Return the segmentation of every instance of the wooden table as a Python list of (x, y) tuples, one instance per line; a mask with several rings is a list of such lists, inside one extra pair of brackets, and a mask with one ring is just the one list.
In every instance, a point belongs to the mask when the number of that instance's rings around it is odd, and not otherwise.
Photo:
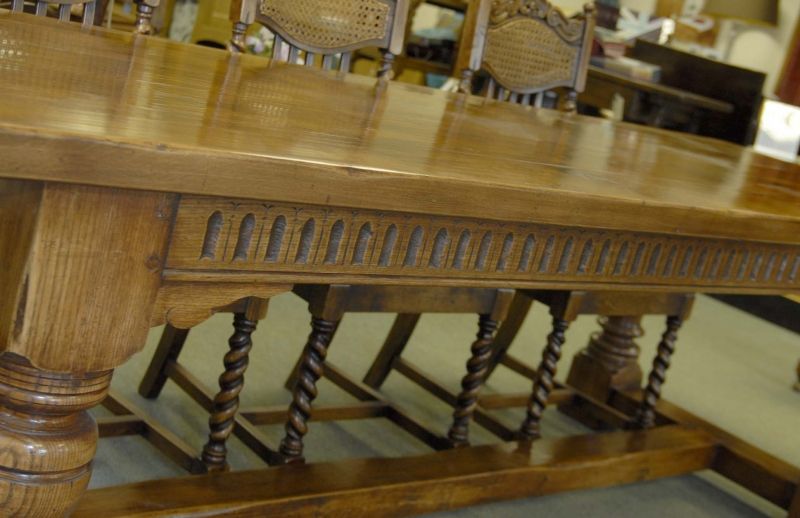
[[(0, 499), (5, 511), (50, 517), (75, 505), (88, 482), (97, 434), (87, 410), (104, 399), (113, 370), (142, 348), (149, 328), (168, 322), (181, 326), (197, 324), (217, 309), (246, 296), (268, 298), (301, 283), (389, 284), (669, 292), (800, 293), (800, 169), (733, 145), (640, 127), (510, 105), (399, 84), (379, 84), (368, 78), (330, 73), (161, 40), (0, 13), (0, 42), (0, 287), (0, 395)], [(300, 466), (145, 483), (91, 492), (79, 501), (78, 516), (156, 515), (229, 511), (242, 514), (361, 511), (367, 515), (421, 512), (500, 499), (650, 479), (713, 468), (785, 508), (798, 512), (800, 471), (662, 401), (657, 429), (458, 449), (419, 457)], [(468, 235), (468, 247), (433, 246), (441, 228), (450, 241)], [(637, 395), (617, 394), (613, 405), (630, 408)], [(332, 239), (329, 229), (341, 219), (345, 233)]]

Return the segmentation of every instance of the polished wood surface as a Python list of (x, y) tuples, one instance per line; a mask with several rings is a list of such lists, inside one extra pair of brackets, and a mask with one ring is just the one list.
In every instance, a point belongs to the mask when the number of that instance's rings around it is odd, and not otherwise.
[[(484, 217), (486, 204), (492, 204), (492, 219), (596, 227), (599, 213), (608, 228), (800, 243), (800, 210), (797, 166), (761, 156), (749, 150), (711, 140), (520, 107), (400, 84), (377, 88), (373, 79), (271, 64), (267, 60), (97, 29), (90, 32), (23, 15), (3, 13), (0, 17), (8, 66), (0, 78), (0, 146), (7, 161), (3, 176), (158, 190), (461, 216)], [(70, 167), (87, 153), (96, 158), (92, 167)]]

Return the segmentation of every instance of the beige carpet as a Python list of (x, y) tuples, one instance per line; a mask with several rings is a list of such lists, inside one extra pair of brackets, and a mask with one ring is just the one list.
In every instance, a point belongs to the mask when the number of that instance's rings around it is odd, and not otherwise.
[[(800, 337), (703, 296), (682, 331), (664, 395), (672, 401), (793, 464), (800, 465), (800, 394), (791, 390), (800, 353)], [(581, 516), (612, 517), (624, 516), (705, 517), (784, 516), (783, 511), (712, 474), (704, 473), (646, 483), (506, 502), (439, 514), (443, 516)], [(305, 303), (289, 293), (272, 300), (269, 316), (254, 335), (255, 342), (242, 399), (244, 405), (287, 404), (290, 395), (282, 387), (284, 378), (299, 355), (309, 328)], [(426, 447), (386, 420), (377, 419), (339, 423), (313, 423), (305, 445), (308, 461), (324, 461), (350, 457), (395, 456), (429, 452)], [(478, 318), (464, 315), (424, 315), (407, 351), (408, 357), (451, 387), (457, 388)], [(146, 401), (135, 392), (162, 329), (152, 330), (145, 350), (115, 372), (114, 386), (194, 446), (200, 447), (205, 441), (207, 415), (170, 381), (158, 401)], [(139, 437), (101, 440), (91, 486), (99, 487), (185, 474)], [(392, 323), (393, 315), (347, 314), (328, 357), (358, 378), (365, 372)], [(230, 315), (218, 315), (192, 331), (181, 361), (214, 388), (231, 327)], [(396, 373), (385, 384), (385, 393), (443, 432), (449, 423), (450, 409)], [(541, 305), (533, 310), (511, 350), (520, 357), (537, 361), (548, 329), (548, 315)], [(568, 330), (561, 375), (566, 372), (571, 356), (585, 345), (589, 333), (598, 329), (592, 317), (582, 317)], [(583, 433), (582, 427), (551, 410), (543, 422), (543, 433), (549, 436)], [(491, 379), (486, 391), (528, 390), (529, 382), (501, 367)], [(649, 365), (664, 319), (654, 317), (645, 319), (646, 336), (641, 340), (643, 365)], [(229, 458), (234, 469), (261, 468), (265, 464), (232, 438)], [(351, 401), (341, 390), (322, 380), (319, 403)], [(493, 436), (473, 425), (472, 443), (479, 444), (496, 441)], [(522, 409), (498, 413), (512, 426), (520, 421)], [(262, 429), (278, 443), (283, 427), (275, 426)]]

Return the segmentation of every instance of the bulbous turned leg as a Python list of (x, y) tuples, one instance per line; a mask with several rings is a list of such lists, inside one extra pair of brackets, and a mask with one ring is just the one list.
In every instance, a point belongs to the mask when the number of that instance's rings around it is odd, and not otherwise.
[(542, 356), (542, 360), (537, 370), (537, 378), (534, 383), (532, 393), (527, 408), (526, 417), (521, 426), (519, 432), (520, 439), (531, 440), (540, 437), (540, 422), (543, 412), (546, 407), (548, 398), (553, 389), (554, 379), (557, 369), (557, 364), (561, 356), (561, 350), (565, 340), (565, 332), (570, 324), (566, 321), (555, 316), (552, 321), (553, 331), (548, 335), (547, 343)]
[(290, 405), (288, 418), (285, 427), (285, 436), (281, 442), (279, 450), (287, 462), (297, 462), (302, 461), (303, 439), (308, 430), (307, 423), (311, 416), (311, 404), (318, 394), (316, 383), (323, 374), (323, 366), (336, 324), (336, 322), (314, 317), (311, 323), (312, 329), (305, 347), (296, 383), (293, 390), (293, 399)]
[(671, 357), (674, 352), (677, 338), (677, 333), (682, 324), (682, 318), (677, 316), (669, 316), (667, 320), (667, 328), (658, 344), (657, 351), (649, 377), (647, 385), (643, 393), (643, 400), (633, 419), (633, 427), (638, 428), (649, 428), (653, 426), (655, 421), (655, 406), (661, 395), (662, 386), (666, 379), (666, 371), (670, 365)]
[(477, 405), (479, 392), (484, 383), (489, 370), (489, 366), (493, 353), (492, 349), (494, 333), (498, 325), (497, 321), (491, 319), (489, 315), (481, 315), (479, 321), (479, 328), (476, 339), (471, 346), (471, 356), (467, 363), (467, 373), (463, 378), (461, 383), (462, 389), (457, 398), (456, 406), (453, 415), (453, 422), (448, 432), (448, 437), (454, 446), (468, 445), (468, 426)]
[(88, 484), (91, 473), (91, 462), (96, 450), (98, 434), (96, 423), (86, 411), (105, 399), (111, 379), (111, 371), (73, 375), (39, 370), (19, 356), (5, 354), (0, 357), (0, 509), (2, 516), (51, 517), (69, 514)]
[(235, 313), (233, 326), (235, 330), (229, 341), (229, 351), (224, 358), (225, 371), (219, 378), (219, 384), (220, 390), (214, 398), (214, 408), (209, 420), (210, 431), (208, 442), (204, 445), (201, 457), (203, 463), (208, 471), (219, 471), (227, 468), (226, 459), (227, 452), (226, 443), (234, 428), (234, 419), (239, 406), (239, 396), (244, 384), (244, 375), (249, 362), (249, 353), (252, 347), (251, 335), (256, 330), (257, 320), (250, 320), (245, 313)]

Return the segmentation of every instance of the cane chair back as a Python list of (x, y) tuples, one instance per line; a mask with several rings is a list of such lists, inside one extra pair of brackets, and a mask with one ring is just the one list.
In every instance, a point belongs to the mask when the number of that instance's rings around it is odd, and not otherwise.
[(233, 0), (232, 13), (234, 28), (231, 44), (232, 50), (244, 50), (244, 34), (250, 24), (257, 21), (274, 33), (273, 59), (294, 62), (302, 59), (307, 66), (317, 66), (317, 56), (321, 56), (320, 66), (324, 69), (348, 70), (352, 52), (367, 47), (380, 47), (383, 51), (382, 75), (388, 73), (395, 55), (401, 53), (408, 10), (408, 0)]
[(470, 3), (462, 39), (462, 48), (466, 50), (459, 58), (459, 68), (462, 72), (461, 90), (470, 91), (475, 71), (484, 71), (489, 77), (484, 92), (487, 97), (516, 103), (541, 105), (543, 94), (556, 88), (568, 88), (568, 93), (564, 105), (567, 110), (574, 110), (575, 99), (585, 86), (595, 21), (594, 5), (588, 3), (578, 17), (568, 18), (558, 9), (545, 0), (477, 0)]
[[(82, 24), (87, 27), (95, 24), (95, 12), (97, 4), (100, 0), (34, 0), (35, 12), (36, 16), (46, 16), (50, 5), (58, 6), (58, 19), (61, 21), (70, 21), (72, 7), (76, 5), (83, 5), (82, 20)], [(12, 0), (10, 9), (14, 12), (23, 12), (24, 4), (24, 0)]]

